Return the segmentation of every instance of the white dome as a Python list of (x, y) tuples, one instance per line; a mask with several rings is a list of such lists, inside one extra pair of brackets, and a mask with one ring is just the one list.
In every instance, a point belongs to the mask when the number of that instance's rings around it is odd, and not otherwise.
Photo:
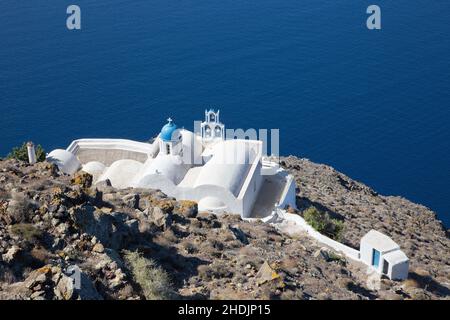
[(105, 170), (106, 166), (102, 163), (98, 161), (92, 161), (83, 165), (82, 170), (88, 173), (93, 174), (97, 174), (101, 173)]
[(149, 175), (162, 175), (169, 179), (173, 184), (177, 185), (182, 181), (188, 170), (187, 166), (183, 164), (181, 157), (177, 156), (169, 155), (163, 155), (159, 154), (155, 159), (150, 159), (145, 163), (138, 176), (139, 180), (137, 184), (139, 186), (144, 187), (146, 179), (145, 177)]
[(56, 149), (47, 154), (46, 161), (54, 164), (58, 166), (59, 170), (60, 170), (64, 173), (68, 174), (72, 174), (79, 170), (81, 166), (81, 164), (76, 156), (70, 152), (66, 150), (60, 149)]
[(83, 171), (88, 173), (92, 175), (94, 179), (94, 181), (105, 171), (106, 167), (104, 164), (98, 161), (92, 161), (83, 165), (82, 168)]
[(215, 197), (206, 197), (202, 199), (201, 199), (198, 204), (198, 209), (204, 211), (215, 211), (226, 208), (226, 205), (219, 199)]
[(131, 187), (132, 181), (135, 176), (141, 169), (143, 165), (142, 163), (135, 160), (127, 159), (123, 159), (114, 162), (100, 177), (98, 181), (103, 181), (109, 179), (113, 187), (118, 188), (124, 188)]

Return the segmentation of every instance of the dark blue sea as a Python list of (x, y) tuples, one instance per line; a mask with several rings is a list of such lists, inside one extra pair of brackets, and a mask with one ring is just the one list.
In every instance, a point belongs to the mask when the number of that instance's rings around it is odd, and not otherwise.
[[(230, 128), (279, 128), (281, 140), (280, 153), (286, 155), (291, 154), (331, 165), (350, 176), (367, 184), (382, 194), (403, 196), (427, 206), (435, 211), (450, 226), (450, 0), (376, 0), (366, 1), (304, 0), (43, 0), (0, 0), (0, 155), (4, 155), (13, 147), (27, 140), (42, 144), (46, 150), (66, 146), (77, 137), (119, 137), (144, 140), (154, 136), (170, 115), (179, 126), (191, 128), (194, 119), (202, 119), (205, 107), (220, 107), (223, 122)], [(81, 6), (82, 28), (79, 32), (66, 29), (66, 9), (71, 3)], [(369, 31), (366, 27), (366, 8), (372, 4), (380, 5), (382, 12), (382, 30)]]

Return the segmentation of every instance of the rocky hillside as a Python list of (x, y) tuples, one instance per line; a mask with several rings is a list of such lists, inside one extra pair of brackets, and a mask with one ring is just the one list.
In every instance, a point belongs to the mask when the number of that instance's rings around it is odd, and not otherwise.
[(388, 235), (398, 243), (410, 259), (410, 277), (420, 282), (427, 278), (434, 280), (428, 286), (434, 288), (434, 292), (439, 292), (443, 295), (450, 295), (450, 246), (449, 233), (437, 218), (435, 213), (426, 207), (397, 196), (382, 196), (364, 184), (355, 181), (329, 166), (314, 163), (306, 159), (301, 159), (291, 156), (281, 159), (281, 164), (295, 176), (298, 188), (298, 208), (302, 210), (312, 205), (326, 211), (331, 216), (344, 221), (344, 243), (355, 248), (359, 248), (359, 239), (371, 229), (375, 229)]
[(394, 282), (384, 279), (374, 284), (367, 276), (365, 267), (340, 257), (304, 235), (289, 237), (268, 224), (243, 222), (237, 215), (216, 216), (198, 211), (196, 203), (188, 201), (177, 201), (157, 191), (132, 189), (116, 190), (106, 183), (92, 187), (89, 174), (79, 174), (72, 177), (60, 174), (56, 167), (45, 162), (31, 165), (15, 160), (0, 160), (0, 299), (288, 299), (435, 299), (450, 298), (449, 237), (430, 210), (400, 198), (379, 196), (373, 191), (326, 166), (318, 165), (303, 159), (288, 157), (282, 163), (296, 176), (299, 187), (299, 208), (305, 208), (314, 205), (343, 220), (345, 225), (344, 242), (357, 247), (359, 239), (370, 227), (388, 233), (403, 247), (411, 259), (411, 278), (402, 282)]

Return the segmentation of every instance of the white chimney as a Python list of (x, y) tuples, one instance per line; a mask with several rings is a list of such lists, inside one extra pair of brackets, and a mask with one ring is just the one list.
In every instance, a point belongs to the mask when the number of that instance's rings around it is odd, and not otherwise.
[(32, 164), (36, 163), (36, 155), (35, 148), (33, 142), (29, 142), (27, 143), (27, 147), (29, 163)]

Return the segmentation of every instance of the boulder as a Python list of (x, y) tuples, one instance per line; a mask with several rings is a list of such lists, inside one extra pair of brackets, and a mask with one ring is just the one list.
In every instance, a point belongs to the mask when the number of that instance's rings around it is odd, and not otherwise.
[(172, 221), (171, 214), (168, 213), (159, 207), (151, 207), (153, 208), (148, 208), (143, 212), (147, 214), (147, 215), (150, 221), (157, 226), (161, 228), (165, 229), (171, 225)]
[(105, 249), (104, 250), (104, 246), (100, 243), (96, 243), (93, 247), (92, 251), (99, 253), (103, 253)]
[(134, 194), (129, 194), (122, 197), (122, 201), (124, 202), (127, 207), (134, 209), (138, 209), (139, 205), (139, 200), (140, 198), (138, 194), (132, 193)]
[(101, 243), (107, 247), (115, 249), (120, 249), (127, 245), (129, 240), (136, 234), (137, 229), (137, 222), (135, 227), (131, 228), (126, 224), (127, 220), (126, 221), (127, 216), (116, 212), (106, 213), (103, 212), (90, 205), (86, 205), (76, 209), (72, 213), (72, 218), (75, 224), (81, 231), (97, 238)]
[(43, 267), (38, 269), (31, 272), (23, 283), (24, 287), (28, 289), (34, 289), (37, 287), (41, 287), (47, 282), (51, 279), (52, 272), (50, 271), (52, 270), (50, 265), (47, 265)]
[(198, 212), (198, 205), (196, 202), (188, 200), (180, 200), (177, 209), (176, 208), (177, 212), (178, 213), (187, 218), (194, 218), (197, 216)]
[(236, 225), (232, 226), (229, 226), (229, 228), (233, 235), (236, 240), (238, 240), (245, 245), (248, 245), (249, 243), (248, 239), (245, 233)]
[(319, 258), (324, 260), (327, 261), (327, 262), (332, 260), (330, 256), (329, 252), (326, 248), (322, 248), (314, 252), (313, 256), (316, 258)]
[(267, 261), (265, 261), (261, 267), (256, 275), (256, 280), (258, 285), (264, 284), (264, 283), (279, 279), (282, 277), (271, 267)]
[(74, 283), (73, 279), (63, 274), (62, 274), (55, 288), (54, 289), (54, 293), (56, 297), (60, 300), (71, 300), (74, 295), (75, 288), (74, 287)]
[(15, 245), (13, 245), (6, 253), (2, 255), (2, 259), (4, 262), (11, 263), (18, 257), (21, 252), (21, 248)]
[(71, 183), (75, 185), (79, 185), (84, 188), (88, 188), (92, 186), (93, 176), (90, 174), (86, 172), (81, 171), (76, 173), (75, 173), (72, 179), (71, 178)]

